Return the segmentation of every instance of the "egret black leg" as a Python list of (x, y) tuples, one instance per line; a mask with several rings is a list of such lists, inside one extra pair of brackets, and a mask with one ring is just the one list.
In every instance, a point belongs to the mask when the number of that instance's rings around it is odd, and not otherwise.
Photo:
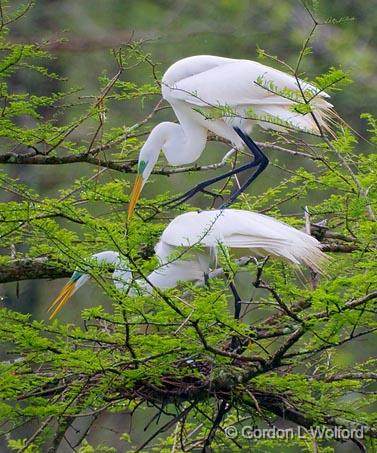
[(252, 168), (256, 168), (256, 170), (239, 189), (232, 193), (229, 201), (221, 206), (221, 209), (233, 203), (240, 193), (242, 193), (257, 177), (267, 166), (269, 162), (268, 158), (253, 140), (239, 128), (235, 127), (234, 129), (243, 141), (254, 157), (253, 161), (243, 165), (216, 177), (203, 181), (196, 186), (185, 193), (167, 202), (162, 204), (162, 206), (166, 206), (175, 207), (183, 203), (199, 192), (206, 193), (210, 192), (204, 190), (211, 185), (224, 179)]
[(243, 193), (247, 188), (259, 175), (259, 174), (263, 172), (268, 165), (268, 159), (266, 163), (262, 162), (255, 172), (241, 185), (241, 187), (235, 191), (230, 195), (229, 200), (222, 204), (219, 208), (220, 209), (224, 209), (233, 203), (241, 193)]
[(235, 286), (233, 281), (232, 280), (229, 284), (229, 286), (234, 297), (235, 304), (234, 317), (235, 319), (239, 320), (240, 316), (241, 306), (241, 299)]
[[(234, 310), (234, 318), (238, 320), (239, 320), (240, 316), (241, 308), (241, 299), (235, 286), (233, 281), (229, 282), (229, 286), (234, 297), (234, 301), (235, 305)], [(230, 348), (232, 351), (236, 351), (240, 349), (242, 345), (240, 338), (237, 336), (232, 336), (231, 342), (230, 344)]]
[(236, 190), (231, 194), (229, 200), (221, 205), (219, 209), (223, 209), (232, 204), (237, 198), (240, 194), (244, 192), (251, 183), (265, 170), (269, 163), (269, 161), (267, 157), (262, 151), (259, 147), (247, 134), (243, 133), (241, 129), (235, 127), (234, 129), (247, 146), (250, 151), (254, 155), (253, 166), (257, 167), (255, 172)]

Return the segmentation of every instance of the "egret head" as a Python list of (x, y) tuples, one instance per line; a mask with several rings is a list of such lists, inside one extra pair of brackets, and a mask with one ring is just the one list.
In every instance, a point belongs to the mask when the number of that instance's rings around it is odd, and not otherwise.
[(173, 123), (164, 122), (157, 125), (151, 132), (148, 138), (140, 151), (137, 170), (137, 174), (131, 195), (128, 210), (128, 219), (131, 218), (143, 187), (150, 175), (158, 159), (161, 150), (166, 151), (166, 144), (172, 133), (172, 129), (176, 129)]
[(57, 314), (76, 292), (79, 288), (85, 284), (90, 278), (89, 274), (82, 273), (78, 271), (75, 271), (68, 282), (63, 288), (51, 305), (48, 311), (51, 312), (49, 319), (54, 318)]
[[(49, 319), (54, 318), (57, 314), (76, 292), (81, 287), (90, 279), (90, 274), (80, 270), (75, 270), (70, 279), (53, 302), (52, 303), (48, 311), (51, 312)], [(112, 251), (104, 251), (91, 256), (91, 260), (95, 259), (99, 265), (105, 263), (114, 265), (115, 269), (113, 276), (117, 273), (122, 275), (122, 280), (125, 284), (125, 279), (127, 278), (131, 279), (131, 274), (126, 265), (126, 260), (119, 257), (119, 253)], [(84, 268), (89, 267), (85, 264)]]

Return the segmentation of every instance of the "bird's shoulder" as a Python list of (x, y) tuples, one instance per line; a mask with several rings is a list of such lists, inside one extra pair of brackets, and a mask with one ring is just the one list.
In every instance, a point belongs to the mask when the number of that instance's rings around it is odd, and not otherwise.
[[(292, 75), (252, 60), (236, 59), (201, 55), (203, 56), (189, 57), (178, 61), (167, 70), (162, 80), (162, 91), (163, 97), (172, 103), (181, 101), (202, 107), (221, 105), (245, 105), (267, 103), (271, 102), (284, 103), (285, 99), (264, 88), (264, 85), (274, 87), (278, 90), (287, 89), (297, 91), (299, 87), (297, 79)], [(300, 86), (305, 90), (309, 89), (316, 93), (317, 89), (308, 83), (300, 80)], [(326, 93), (321, 93), (320, 97), (327, 97)]]
[(225, 64), (238, 61), (238, 60), (223, 57), (208, 55), (198, 55), (184, 58), (172, 64), (165, 72), (162, 79), (162, 84), (169, 86), (182, 80), (207, 71)]

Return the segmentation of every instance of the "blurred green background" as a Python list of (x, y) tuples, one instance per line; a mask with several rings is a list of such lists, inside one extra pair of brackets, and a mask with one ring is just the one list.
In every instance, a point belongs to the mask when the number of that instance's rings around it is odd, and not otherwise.
[[(186, 56), (198, 54), (210, 54), (236, 58), (257, 59), (257, 46), (294, 66), (300, 50), (312, 27), (312, 20), (300, 1), (295, 0), (138, 0), (36, 0), (35, 4), (25, 16), (11, 28), (11, 40), (19, 42), (45, 42), (55, 59), (48, 62), (49, 69), (65, 77), (66, 81), (44, 80), (30, 72), (13, 78), (14, 90), (42, 93), (66, 90), (71, 87), (81, 87), (80, 96), (98, 94), (100, 88), (98, 77), (106, 70), (110, 76), (116, 72), (116, 66), (109, 49), (118, 47), (132, 39), (144, 40), (143, 49), (151, 54), (154, 61), (159, 63), (158, 70), (160, 74), (173, 62)], [(305, 58), (302, 67), (310, 79), (333, 66), (338, 66), (347, 71), (354, 82), (343, 92), (333, 94), (332, 101), (340, 115), (357, 131), (365, 136), (365, 125), (360, 119), (360, 112), (376, 113), (377, 95), (377, 40), (376, 36), (377, 16), (377, 2), (356, 0), (325, 0), (319, 6), (322, 19), (354, 17), (342, 24), (320, 26), (311, 43), (314, 52)], [(24, 312), (32, 312), (35, 317), (45, 319), (45, 309), (62, 285), (62, 281), (47, 282), (32, 281), (6, 285), (0, 288), (6, 306)], [(6, 168), (9, 173), (20, 178), (45, 195), (54, 194), (63, 187), (69, 187), (75, 177), (91, 174), (92, 168), (85, 164), (76, 164), (65, 168), (28, 166)], [(141, 105), (135, 102), (114, 105), (108, 115), (109, 125), (128, 126), (145, 118), (158, 100), (158, 96), (151, 96)], [(79, 322), (79, 309), (97, 302), (110, 309), (110, 302), (105, 300), (96, 285), (89, 285), (75, 297), (76, 309), (62, 311), (61, 320)], [(145, 187), (144, 196), (167, 190), (183, 191), (202, 178), (203, 174), (168, 178), (154, 177), (156, 185)], [(123, 432), (130, 422), (124, 417), (102, 416), (101, 429), (93, 430), (89, 438), (95, 442), (111, 436), (114, 446), (118, 437), (112, 430)], [(259, 193), (283, 176), (278, 169), (270, 166), (265, 175), (250, 189)], [(151, 71), (144, 66), (127, 70), (121, 79), (153, 82)], [(211, 143), (201, 162), (218, 162), (226, 150), (225, 145)], [(279, 155), (279, 160), (293, 168), (307, 163), (295, 157), (295, 161), (286, 156)], [(171, 110), (165, 110), (153, 118), (154, 123), (173, 116)], [(268, 140), (268, 133), (257, 130), (254, 135), (258, 140)], [(354, 352), (344, 349), (345, 360), (352, 361)], [(145, 434), (137, 428), (136, 437), (140, 441)], [(288, 212), (297, 207), (293, 204), (285, 207)], [(365, 151), (366, 143), (361, 141), (359, 147)], [(145, 423), (139, 418), (134, 423)], [(269, 157), (276, 157), (271, 151)], [(15, 1), (14, 5), (23, 3)]]

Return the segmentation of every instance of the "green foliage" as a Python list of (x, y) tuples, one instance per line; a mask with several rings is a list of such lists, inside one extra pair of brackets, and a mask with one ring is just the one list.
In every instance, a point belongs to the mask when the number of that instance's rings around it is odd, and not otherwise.
[(339, 90), (343, 87), (351, 83), (352, 82), (347, 73), (342, 70), (338, 68), (331, 67), (327, 72), (316, 77), (315, 81), (318, 88), (322, 91), (334, 91)]

